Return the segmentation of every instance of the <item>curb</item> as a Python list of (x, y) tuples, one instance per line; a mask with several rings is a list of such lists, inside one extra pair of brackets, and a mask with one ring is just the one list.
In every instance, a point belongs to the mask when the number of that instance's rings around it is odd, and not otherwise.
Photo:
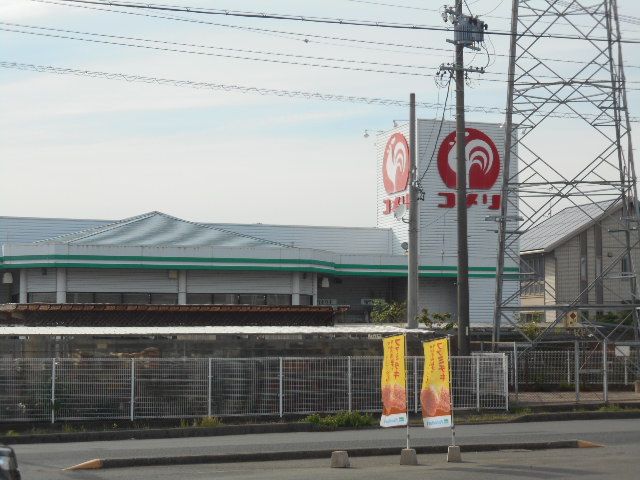
[(622, 411), (616, 412), (585, 411), (583, 412), (554, 412), (527, 414), (521, 416), (508, 422), (509, 423), (515, 423), (557, 421), (576, 420), (589, 420), (612, 419), (627, 419), (640, 418), (640, 412), (626, 412)]
[(200, 427), (149, 429), (65, 433), (37, 434), (14, 436), (0, 436), (0, 444), (13, 444), (54, 443), (104, 441), (136, 439), (154, 439), (238, 435), (273, 433), (288, 433), (326, 431), (330, 429), (309, 423), (281, 423), (277, 424), (253, 424), (221, 426), (212, 428)]
[[(40, 434), (34, 434), (14, 436), (0, 436), (0, 444), (13, 445), (24, 444), (106, 441), (138, 439), (136, 440), (235, 435), (281, 433), (318, 432), (349, 430), (353, 429), (325, 427), (309, 423), (292, 422), (288, 423), (276, 423), (233, 425), (225, 425), (212, 428), (198, 427), (176, 428), (140, 429), (88, 432)], [(620, 419), (640, 418), (640, 412), (613, 412), (586, 411), (582, 412), (553, 412), (526, 414), (512, 419), (492, 421), (467, 423), (462, 419), (458, 420), (457, 425), (470, 425), (535, 422), (581, 420)], [(420, 427), (422, 423), (411, 423), (411, 426)], [(378, 427), (374, 425), (370, 427), (363, 427), (362, 429)]]
[[(330, 458), (333, 450), (307, 450), (301, 451), (265, 452), (242, 454), (194, 455), (167, 457), (151, 457), (100, 459), (94, 459), (63, 469), (67, 471), (81, 470), (173, 465), (231, 463), (277, 461)], [(602, 447), (602, 445), (580, 440), (567, 440), (544, 442), (497, 444), (480, 444), (460, 445), (461, 452), (481, 452), (505, 450), (534, 450)], [(384, 447), (382, 448), (356, 448), (347, 450), (350, 457), (389, 456), (398, 454), (401, 447)], [(440, 445), (436, 446), (414, 446), (416, 453), (421, 454), (447, 454), (448, 445)]]

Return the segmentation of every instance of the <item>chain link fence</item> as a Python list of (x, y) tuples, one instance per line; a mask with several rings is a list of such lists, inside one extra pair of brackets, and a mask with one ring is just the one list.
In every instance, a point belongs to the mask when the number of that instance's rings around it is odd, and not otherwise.
[[(186, 418), (210, 416), (278, 416), (345, 411), (378, 412), (382, 410), (380, 383), (383, 357), (267, 357), (263, 358), (107, 359), (0, 359), (0, 421), (33, 421)], [(508, 361), (506, 355), (492, 356), (451, 357), (454, 409), (508, 409)], [(420, 412), (419, 397), (422, 380), (424, 361), (423, 357), (407, 357), (408, 400), (410, 411)]]

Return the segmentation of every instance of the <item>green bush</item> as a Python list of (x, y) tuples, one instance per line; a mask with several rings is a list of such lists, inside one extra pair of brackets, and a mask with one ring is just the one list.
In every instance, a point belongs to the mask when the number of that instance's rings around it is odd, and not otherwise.
[(222, 421), (218, 418), (213, 416), (207, 416), (200, 419), (195, 419), (193, 422), (193, 426), (196, 427), (211, 428), (218, 427), (222, 425)]
[(302, 421), (322, 426), (337, 428), (343, 427), (352, 428), (358, 428), (367, 427), (373, 425), (377, 422), (370, 414), (363, 414), (357, 411), (348, 412), (344, 411), (331, 415), (321, 416), (318, 414), (309, 415)]

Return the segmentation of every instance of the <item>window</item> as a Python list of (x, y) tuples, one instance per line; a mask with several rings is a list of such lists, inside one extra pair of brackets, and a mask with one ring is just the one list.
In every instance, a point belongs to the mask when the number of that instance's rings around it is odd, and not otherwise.
[(122, 304), (150, 304), (150, 295), (147, 293), (122, 293)]
[(217, 305), (237, 304), (237, 296), (234, 294), (213, 294), (213, 303)]
[(56, 303), (56, 292), (33, 292), (28, 294), (28, 303)]
[(266, 297), (266, 305), (291, 305), (292, 301), (291, 295), (285, 294), (268, 294)]
[(94, 303), (94, 293), (81, 293), (67, 292), (67, 303)]
[(238, 297), (238, 304), (245, 305), (266, 305), (266, 295), (262, 294), (239, 294)]
[(312, 305), (313, 303), (313, 297), (312, 295), (300, 294), (300, 305)]
[(527, 255), (522, 257), (520, 269), (521, 277), (521, 287), (523, 295), (532, 296), (539, 296), (544, 295), (545, 286), (544, 283), (544, 256), (540, 254), (541, 255)]
[(120, 293), (95, 293), (94, 298), (95, 303), (116, 304), (122, 304), (122, 297)]
[(212, 294), (191, 293), (187, 295), (187, 299), (186, 297), (187, 304), (212, 304)]
[(160, 304), (161, 305), (174, 305), (178, 303), (178, 298), (177, 294), (171, 293), (150, 293), (150, 303), (156, 305)]

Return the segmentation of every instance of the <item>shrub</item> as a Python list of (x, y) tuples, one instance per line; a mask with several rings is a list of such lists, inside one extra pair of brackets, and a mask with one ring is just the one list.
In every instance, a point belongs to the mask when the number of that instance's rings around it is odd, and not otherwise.
[(318, 414), (308, 415), (303, 421), (317, 425), (335, 428), (347, 427), (348, 428), (358, 428), (367, 427), (375, 424), (376, 420), (369, 414), (363, 414), (357, 411), (348, 412), (344, 411), (331, 415), (321, 416)]
[(192, 422), (194, 427), (213, 428), (218, 427), (222, 425), (222, 421), (218, 418), (213, 416), (207, 416), (200, 419), (196, 419)]

